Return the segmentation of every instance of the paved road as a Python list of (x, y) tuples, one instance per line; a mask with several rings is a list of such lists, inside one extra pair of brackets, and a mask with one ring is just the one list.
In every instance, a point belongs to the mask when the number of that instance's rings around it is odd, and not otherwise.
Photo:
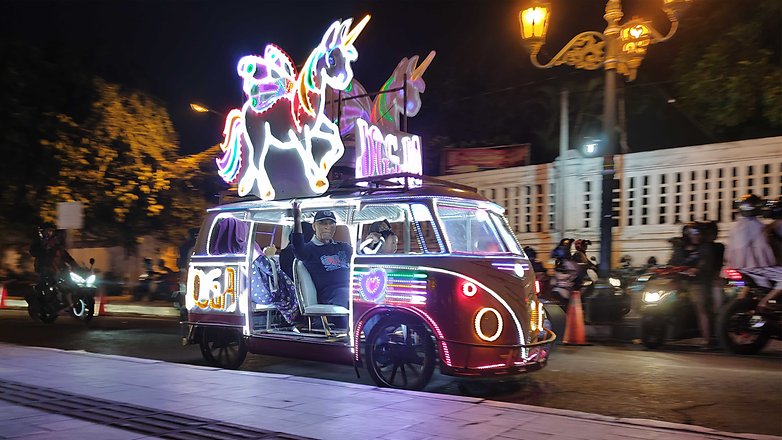
[[(758, 357), (740, 357), (719, 353), (702, 353), (683, 343), (663, 351), (647, 351), (636, 345), (602, 345), (583, 347), (557, 347), (547, 368), (512, 383), (468, 384), (440, 375), (435, 376), (427, 391), (451, 394), (467, 393), (492, 399), (630, 418), (644, 418), (699, 425), (727, 431), (782, 435), (782, 423), (779, 416), (782, 403), (782, 352), (770, 349)], [(51, 326), (33, 322), (21, 311), (0, 311), (0, 341), (25, 345), (42, 346), (148, 358), (180, 363), (203, 364), (197, 346), (180, 347), (178, 324), (173, 320), (130, 317), (97, 317), (89, 328), (71, 319), (61, 319)], [(372, 384), (366, 374), (357, 379), (352, 367), (293, 360), (269, 356), (250, 355), (242, 367), (243, 370), (290, 374), (367, 384)]]

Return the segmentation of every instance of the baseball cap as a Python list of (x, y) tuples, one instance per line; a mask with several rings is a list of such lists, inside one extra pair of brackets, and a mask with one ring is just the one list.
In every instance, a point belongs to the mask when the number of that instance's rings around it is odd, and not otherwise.
[(336, 218), (333, 212), (329, 210), (320, 210), (322, 211), (317, 211), (314, 218), (314, 222), (317, 222), (323, 220), (331, 220), (335, 222), (336, 224)]

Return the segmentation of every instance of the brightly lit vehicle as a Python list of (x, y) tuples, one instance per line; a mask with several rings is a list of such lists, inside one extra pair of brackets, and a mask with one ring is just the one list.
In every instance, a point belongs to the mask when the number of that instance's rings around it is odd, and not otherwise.
[[(241, 200), (208, 210), (189, 264), (186, 298), (188, 341), (200, 345), (204, 358), (214, 366), (238, 369), (248, 352), (349, 364), (365, 368), (378, 386), (420, 390), (427, 384), (437, 366), (444, 375), (471, 378), (501, 378), (544, 368), (555, 338), (535, 289), (535, 274), (498, 205), (482, 197), (472, 188), (422, 176), (402, 174), (382, 178), (368, 178), (333, 183), (328, 192), (316, 197), (269, 201)], [(301, 318), (295, 323), (286, 322), (277, 306), (259, 300), (252, 281), (259, 258), (279, 265), (279, 251), (288, 245), (293, 203), (300, 203), (303, 221), (312, 221), (315, 211), (329, 209), (337, 216), (335, 240), (350, 243), (354, 250), (350, 258), (350, 307), (314, 303), (314, 286), (303, 264), (293, 263), (294, 284)], [(370, 224), (387, 219), (400, 242), (395, 253), (356, 254), (357, 245), (367, 236)], [(332, 326), (337, 316), (347, 317), (347, 329)], [(283, 281), (269, 279), (275, 285)]]

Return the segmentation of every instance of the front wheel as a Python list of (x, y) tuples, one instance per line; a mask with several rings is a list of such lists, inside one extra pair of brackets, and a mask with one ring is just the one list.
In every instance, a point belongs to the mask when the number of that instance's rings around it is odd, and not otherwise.
[(666, 326), (664, 320), (654, 315), (646, 315), (642, 317), (641, 328), (641, 341), (644, 346), (649, 349), (656, 349), (665, 343), (666, 331)]
[(240, 367), (247, 355), (247, 347), (243, 335), (239, 330), (234, 329), (203, 327), (200, 343), (200, 347), (203, 357), (209, 365), (226, 369), (236, 369)]
[(720, 316), (718, 329), (720, 341), (726, 349), (735, 354), (749, 355), (757, 353), (763, 349), (769, 341), (770, 335), (769, 326), (764, 316), (756, 313), (757, 301), (749, 298), (734, 300), (726, 306)]
[(94, 315), (94, 298), (79, 298), (75, 300), (73, 305), (71, 309), (71, 313), (74, 318), (79, 319), (87, 323), (91, 321)]
[(427, 385), (433, 373), (435, 364), (435, 347), (432, 338), (423, 324), (408, 318), (391, 318), (383, 318), (371, 331), (367, 339), (366, 351), (367, 365), (369, 375), (378, 386), (412, 390), (421, 390)]

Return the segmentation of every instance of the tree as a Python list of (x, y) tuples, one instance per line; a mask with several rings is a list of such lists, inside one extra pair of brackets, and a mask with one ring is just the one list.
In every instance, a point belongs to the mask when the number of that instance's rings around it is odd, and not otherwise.
[[(53, 154), (59, 167), (56, 180), (47, 187), (48, 196), (41, 206), (42, 218), (54, 218), (58, 201), (80, 201), (84, 204), (85, 220), (84, 237), (106, 243), (119, 243), (131, 250), (141, 235), (153, 234), (164, 241), (172, 241), (172, 228), (183, 232), (199, 220), (205, 201), (198, 190), (187, 182), (203, 177), (201, 166), (206, 160), (202, 154), (191, 160), (177, 160), (178, 143), (176, 133), (165, 108), (154, 99), (139, 91), (124, 90), (119, 86), (96, 78), (94, 85), (96, 98), (85, 121), (79, 124), (67, 115), (59, 114), (60, 128), (53, 139), (43, 139), (42, 145)], [(174, 162), (181, 168), (175, 169)]]
[(752, 1), (732, 0), (718, 2), (696, 2), (687, 15), (677, 40), (681, 41), (681, 50), (674, 65), (677, 90), (683, 106), (709, 128), (727, 137), (739, 137), (751, 134), (769, 135), (782, 133), (782, 65), (780, 58), (782, 35), (779, 31), (782, 3), (778, 0), (760, 0)]

